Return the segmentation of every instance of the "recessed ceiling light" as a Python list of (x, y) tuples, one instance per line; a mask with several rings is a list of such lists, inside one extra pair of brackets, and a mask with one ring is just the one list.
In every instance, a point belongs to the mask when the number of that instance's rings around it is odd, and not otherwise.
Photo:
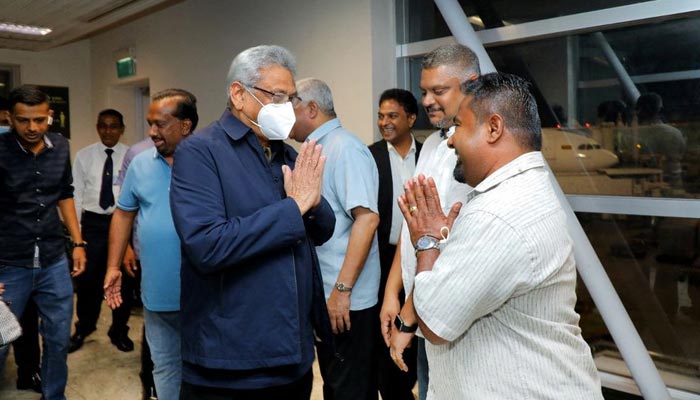
[(24, 34), (29, 35), (44, 36), (53, 31), (48, 28), (39, 27), (24, 25), (8, 23), (0, 23), (0, 32), (6, 32)]

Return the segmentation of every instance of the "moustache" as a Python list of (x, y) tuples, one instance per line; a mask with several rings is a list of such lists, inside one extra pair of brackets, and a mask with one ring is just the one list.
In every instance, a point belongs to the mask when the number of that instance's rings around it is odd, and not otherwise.
[(427, 113), (439, 111), (444, 112), (444, 108), (443, 108), (438, 105), (432, 105), (434, 106), (426, 107), (426, 111)]

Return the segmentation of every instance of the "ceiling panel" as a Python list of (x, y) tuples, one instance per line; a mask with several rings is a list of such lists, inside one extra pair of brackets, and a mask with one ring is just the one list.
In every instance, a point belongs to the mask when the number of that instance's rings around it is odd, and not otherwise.
[(0, 22), (36, 26), (50, 28), (52, 32), (44, 36), (32, 36), (19, 34), (0, 32), (0, 48), (38, 51), (47, 49), (65, 44), (88, 37), (105, 29), (121, 25), (178, 3), (184, 0), (3, 0), (1, 7)]

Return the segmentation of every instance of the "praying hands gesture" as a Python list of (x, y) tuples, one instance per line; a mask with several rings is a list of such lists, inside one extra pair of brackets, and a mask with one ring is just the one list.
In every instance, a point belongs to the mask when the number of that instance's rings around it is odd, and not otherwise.
[(321, 187), (326, 157), (321, 155), (322, 145), (317, 145), (315, 139), (302, 144), (293, 170), (286, 165), (282, 166), (284, 178), (284, 188), (288, 197), (294, 199), (303, 215), (310, 209), (314, 208), (320, 203), (321, 195)]
[(451, 208), (447, 216), (443, 213), (436, 185), (432, 178), (426, 178), (421, 173), (418, 177), (408, 181), (404, 186), (405, 192), (398, 199), (398, 204), (405, 219), (411, 238), (411, 243), (415, 245), (416, 241), (421, 237), (426, 236), (431, 236), (437, 239), (447, 239), (454, 222), (459, 213), (462, 206), (462, 202), (456, 202)]

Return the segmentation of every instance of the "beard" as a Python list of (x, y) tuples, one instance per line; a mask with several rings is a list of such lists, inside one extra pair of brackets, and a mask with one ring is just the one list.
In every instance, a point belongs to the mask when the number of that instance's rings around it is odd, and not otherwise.
[(458, 156), (458, 158), (453, 171), (453, 176), (456, 181), (460, 183), (466, 183), (464, 172), (462, 167), (463, 165), (461, 160)]

